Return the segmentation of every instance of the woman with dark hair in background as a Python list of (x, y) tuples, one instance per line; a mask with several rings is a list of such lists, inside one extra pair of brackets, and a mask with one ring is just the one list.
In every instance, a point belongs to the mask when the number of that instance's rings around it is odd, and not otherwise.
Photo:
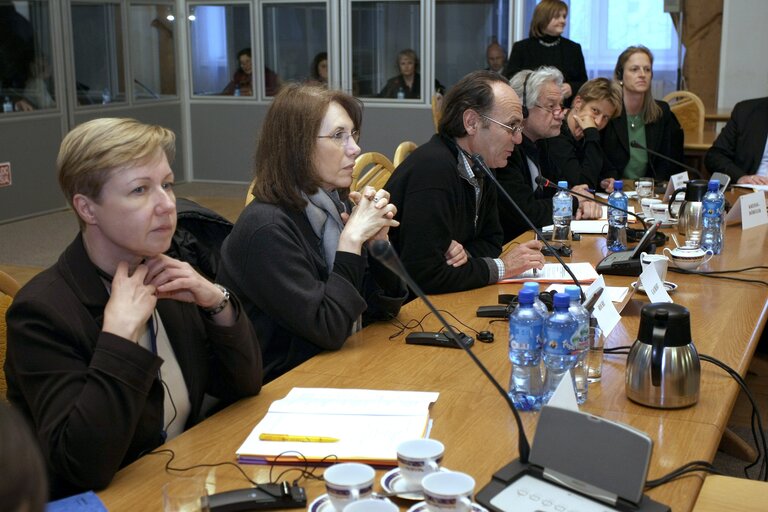
[[(223, 95), (244, 96), (251, 96), (254, 94), (252, 81), (253, 75), (253, 65), (251, 47), (240, 50), (237, 54), (238, 68), (235, 72), (232, 79), (222, 92)], [(272, 96), (276, 94), (280, 86), (280, 80), (278, 75), (271, 69), (265, 66), (264, 69), (265, 91), (267, 96)]]
[(327, 52), (320, 52), (314, 56), (311, 66), (311, 78), (306, 82), (310, 85), (318, 85), (327, 87), (328, 83), (328, 56)]
[(561, 88), (564, 106), (570, 106), (572, 97), (587, 80), (587, 73), (583, 54), (580, 45), (562, 36), (565, 28), (569, 5), (560, 0), (542, 0), (535, 8), (531, 22), (528, 38), (515, 42), (503, 73), (505, 77), (510, 78), (523, 69), (535, 70), (542, 66), (554, 66), (563, 74), (564, 82)]
[(369, 240), (387, 240), (389, 228), (399, 224), (393, 219), (397, 209), (389, 202), (389, 192), (366, 187), (360, 192), (349, 192), (349, 201), (343, 200), (351, 184), (355, 159), (361, 152), (358, 142), (362, 118), (362, 104), (355, 98), (341, 91), (293, 83), (285, 86), (275, 98), (262, 125), (254, 160), (253, 200), (243, 211), (222, 247), (218, 279), (241, 297), (248, 315), (255, 326), (263, 353), (266, 383), (323, 351), (340, 349), (348, 337), (367, 322), (394, 317), (407, 295), (404, 285), (397, 277), (368, 255), (365, 245)]
[(620, 116), (610, 121), (602, 133), (602, 146), (605, 154), (604, 173), (611, 177), (601, 185), (607, 190), (612, 190), (612, 182), (610, 178), (618, 179), (635, 179), (645, 176), (653, 177), (658, 180), (668, 180), (671, 175), (678, 171), (678, 167), (666, 160), (654, 156), (643, 149), (631, 147), (630, 142), (636, 142), (645, 147), (679, 161), (683, 161), (683, 132), (676, 118), (665, 101), (654, 100), (651, 89), (653, 74), (653, 56), (650, 50), (643, 46), (630, 46), (619, 55), (614, 72), (614, 79), (622, 86), (623, 106)]

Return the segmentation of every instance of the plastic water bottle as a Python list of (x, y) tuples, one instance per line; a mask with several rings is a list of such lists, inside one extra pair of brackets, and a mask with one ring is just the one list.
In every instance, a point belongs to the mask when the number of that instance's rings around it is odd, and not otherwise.
[(552, 241), (567, 242), (569, 239), (570, 228), (572, 217), (572, 197), (565, 191), (569, 188), (567, 181), (559, 181), (557, 186), (564, 190), (558, 190), (552, 199), (553, 207), (553, 234)]
[(554, 312), (545, 320), (542, 332), (543, 342), (543, 347), (542, 351), (546, 374), (544, 382), (544, 394), (543, 403), (547, 403), (555, 391), (565, 373), (576, 365), (578, 356), (572, 342), (574, 333), (577, 331), (578, 325), (577, 321), (569, 311), (570, 303), (570, 295), (563, 293), (556, 293), (554, 299)]
[(708, 190), (703, 199), (703, 228), (702, 233), (701, 248), (705, 250), (711, 249), (714, 254), (720, 254), (722, 250), (723, 240), (723, 229), (724, 197), (719, 190), (719, 180), (714, 179), (709, 181), (708, 186)]
[[(614, 182), (614, 192), (609, 196), (608, 201), (609, 205), (608, 212), (608, 227), (607, 246), (610, 251), (621, 251), (627, 249), (627, 238), (626, 234), (627, 222), (627, 214), (617, 209), (620, 208), (626, 211), (628, 206), (628, 198), (623, 192), (623, 182), (619, 180)], [(611, 206), (617, 207), (612, 209)]]
[(4, 100), (3, 107), (3, 112), (6, 113), (11, 113), (15, 110), (13, 104), (8, 96), (6, 96)]
[(540, 289), (539, 282), (530, 281), (523, 284), (523, 290), (531, 290), (534, 294), (534, 301), (533, 306), (535, 310), (539, 313), (543, 320), (547, 318), (550, 313), (546, 305), (541, 300), (539, 297)]
[(233, 94), (233, 96), (238, 97), (242, 96), (241, 95), (241, 93), (240, 84), (236, 84), (235, 87)]
[(104, 88), (102, 92), (102, 104), (107, 105), (105, 104), (110, 104), (112, 101), (112, 97), (109, 88)]
[(572, 343), (578, 356), (576, 364), (572, 371), (574, 387), (576, 394), (577, 403), (582, 404), (587, 401), (588, 387), (588, 368), (586, 361), (590, 345), (589, 340), (589, 334), (590, 314), (581, 302), (581, 296), (580, 287), (573, 285), (569, 285), (564, 289), (570, 298), (570, 302), (569, 311), (577, 321), (577, 329), (572, 338)]
[(402, 86), (398, 90), (397, 95), (397, 99), (400, 100), (405, 99), (405, 92)]
[(534, 292), (528, 289), (522, 289), (518, 296), (518, 306), (510, 316), (509, 321), (509, 356), (512, 366), (508, 393), (517, 409), (523, 411), (531, 411), (540, 410), (542, 403), (541, 346), (541, 334), (543, 323), (542, 317), (534, 308)]

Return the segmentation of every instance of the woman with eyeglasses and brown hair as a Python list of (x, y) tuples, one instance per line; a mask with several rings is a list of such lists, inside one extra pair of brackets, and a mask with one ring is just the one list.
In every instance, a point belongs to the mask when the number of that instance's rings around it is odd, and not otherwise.
[(561, 88), (564, 106), (569, 107), (573, 96), (587, 80), (587, 75), (584, 57), (580, 45), (562, 36), (565, 29), (569, 6), (561, 0), (542, 0), (535, 8), (531, 22), (528, 38), (515, 42), (502, 75), (510, 79), (521, 70), (535, 70), (542, 66), (552, 66), (560, 70), (564, 78)]
[[(602, 147), (605, 154), (603, 173), (617, 179), (635, 179), (645, 176), (654, 177), (658, 181), (667, 180), (673, 174), (680, 171), (679, 167), (672, 163), (649, 153), (643, 149), (631, 147), (631, 142), (636, 142), (642, 146), (676, 160), (683, 161), (683, 132), (676, 118), (665, 101), (654, 100), (651, 89), (653, 74), (653, 53), (645, 46), (630, 46), (619, 55), (614, 72), (614, 78), (622, 88), (623, 103), (620, 115), (610, 121), (601, 134)], [(610, 177), (600, 184), (606, 190), (612, 191), (612, 181)]]
[(389, 227), (397, 226), (395, 205), (389, 203), (389, 192), (369, 187), (346, 195), (351, 184), (355, 159), (361, 152), (358, 142), (362, 118), (362, 103), (344, 92), (308, 85), (288, 84), (276, 97), (267, 114), (258, 140), (254, 163), (255, 184), (252, 191), (255, 199), (244, 210), (222, 248), (222, 261), (217, 278), (241, 298), (258, 334), (264, 358), (265, 383), (325, 350), (340, 349), (347, 338), (367, 321), (394, 317), (407, 296), (404, 284), (393, 274), (367, 255), (366, 242), (378, 239), (387, 240)]

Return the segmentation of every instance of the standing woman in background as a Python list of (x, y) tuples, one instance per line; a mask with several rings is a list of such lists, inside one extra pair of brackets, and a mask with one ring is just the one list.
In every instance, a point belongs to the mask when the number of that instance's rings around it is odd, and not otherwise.
[(573, 96), (587, 80), (587, 73), (583, 54), (580, 45), (562, 36), (565, 29), (568, 7), (566, 3), (560, 0), (542, 0), (535, 8), (530, 27), (529, 38), (514, 43), (510, 56), (503, 73), (508, 79), (523, 69), (535, 70), (542, 66), (554, 66), (563, 74), (564, 82), (561, 88), (564, 106), (569, 107)]
[[(651, 90), (653, 74), (653, 56), (650, 50), (643, 46), (630, 46), (619, 55), (614, 72), (614, 79), (618, 81), (622, 88), (623, 98), (623, 108), (619, 117), (612, 119), (602, 133), (602, 145), (606, 157), (604, 163), (607, 167), (604, 173), (616, 179), (635, 179), (645, 176), (653, 177), (659, 181), (668, 180), (671, 175), (679, 171), (678, 167), (666, 160), (654, 156), (642, 149), (630, 147), (630, 141), (636, 141), (641, 145), (679, 161), (683, 161), (683, 132), (676, 118), (665, 101), (654, 100)], [(602, 187), (612, 191), (612, 182), (609, 178), (602, 183)]]

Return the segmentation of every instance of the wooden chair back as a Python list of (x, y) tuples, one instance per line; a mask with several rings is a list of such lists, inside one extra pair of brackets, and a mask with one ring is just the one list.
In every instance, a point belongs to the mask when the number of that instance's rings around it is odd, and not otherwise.
[(7, 385), (4, 372), (4, 365), (6, 356), (7, 332), (6, 313), (14, 297), (20, 288), (19, 284), (11, 276), (0, 270), (0, 401), (6, 401)]
[(703, 136), (703, 132), (705, 119), (705, 108), (700, 98), (695, 94), (688, 91), (673, 91), (665, 96), (663, 100), (669, 104), (672, 112), (674, 113), (684, 132), (686, 140), (691, 141), (701, 140)]
[(414, 142), (410, 141), (404, 141), (398, 145), (395, 152), (393, 162), (394, 167), (397, 168), (405, 159), (410, 153), (418, 147)]
[(381, 189), (394, 171), (395, 165), (384, 155), (377, 152), (368, 152), (358, 156), (355, 162), (353, 174), (353, 181), (351, 187), (351, 191), (360, 191), (366, 186), (371, 186), (377, 189)]

